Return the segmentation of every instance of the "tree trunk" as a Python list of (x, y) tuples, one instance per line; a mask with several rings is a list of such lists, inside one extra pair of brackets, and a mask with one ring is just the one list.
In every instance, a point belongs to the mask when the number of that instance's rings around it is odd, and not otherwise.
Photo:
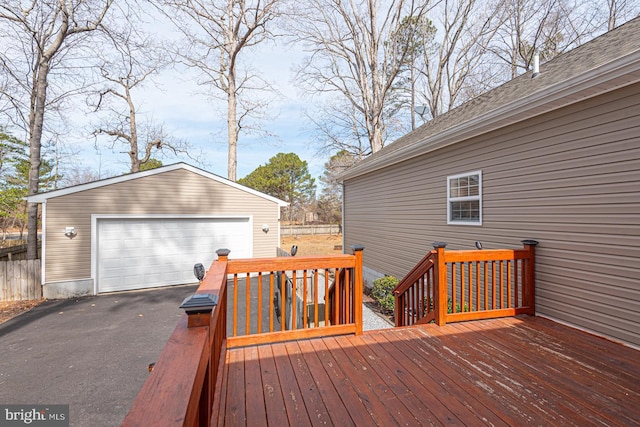
[(383, 135), (383, 126), (382, 121), (379, 116), (373, 117), (373, 118), (371, 127), (372, 131), (370, 139), (371, 149), (372, 154), (377, 152), (381, 150), (384, 144)]
[[(47, 80), (49, 69), (49, 62), (43, 58), (38, 67), (38, 71), (35, 86), (35, 91), (34, 104), (32, 107), (32, 120), (30, 124), (30, 137), (29, 146), (30, 164), (28, 188), (28, 194), (31, 195), (38, 193), (41, 161), (41, 143), (44, 118), (47, 84)], [(27, 212), (27, 259), (37, 259), (38, 204), (34, 203), (28, 203)]]
[(236, 182), (237, 160), (237, 148), (238, 134), (236, 118), (237, 120), (237, 110), (236, 87), (235, 76), (233, 69), (229, 71), (227, 92), (228, 100), (228, 169), (228, 180)]

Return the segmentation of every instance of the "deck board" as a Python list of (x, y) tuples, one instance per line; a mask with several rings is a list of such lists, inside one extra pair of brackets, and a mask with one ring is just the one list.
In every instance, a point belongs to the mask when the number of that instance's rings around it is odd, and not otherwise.
[(560, 425), (640, 425), (640, 351), (540, 318), (520, 317), (457, 323), (444, 326), (426, 325), (367, 332), (361, 336), (352, 335), (304, 340), (228, 350), (213, 408), (224, 408), (225, 414), (214, 414), (211, 425), (381, 425)]
[[(266, 345), (258, 347), (258, 351), (262, 375), (262, 381), (264, 393), (264, 404), (267, 415), (267, 425), (288, 425), (287, 415), (277, 370), (271, 346)], [(251, 425), (260, 425), (261, 420), (257, 420)], [(252, 402), (251, 404), (259, 405), (263, 402)]]
[(302, 351), (300, 349), (297, 342), (290, 342), (283, 345), (286, 349), (293, 367), (295, 376), (300, 389), (301, 395), (312, 425), (326, 425), (330, 421), (329, 412), (323, 401), (318, 389), (315, 385), (313, 377), (308, 367)]

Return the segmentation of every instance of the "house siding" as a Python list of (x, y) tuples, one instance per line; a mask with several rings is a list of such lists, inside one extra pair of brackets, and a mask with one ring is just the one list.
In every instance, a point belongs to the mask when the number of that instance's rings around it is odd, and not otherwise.
[[(253, 257), (274, 256), (278, 245), (278, 228), (279, 208), (276, 203), (225, 184), (182, 169), (166, 172), (49, 199), (46, 204), (45, 277), (46, 282), (91, 278), (91, 214), (104, 215), (114, 214), (121, 215), (162, 215), (251, 216), (253, 221)], [(68, 226), (75, 226), (78, 235), (72, 239), (65, 238), (63, 230)], [(272, 230), (266, 234), (262, 231), (262, 224), (269, 224)], [(214, 251), (220, 248), (210, 248)]]
[[(484, 248), (519, 247), (522, 239), (538, 239), (536, 274), (536, 308), (539, 313), (640, 347), (640, 195), (640, 84), (634, 84), (510, 126), (344, 181), (345, 245), (364, 244), (364, 266), (379, 273), (403, 277), (430, 248), (433, 241), (446, 241), (449, 249), (474, 249), (474, 241), (482, 241)], [(446, 176), (483, 170), (483, 226), (446, 225)]]

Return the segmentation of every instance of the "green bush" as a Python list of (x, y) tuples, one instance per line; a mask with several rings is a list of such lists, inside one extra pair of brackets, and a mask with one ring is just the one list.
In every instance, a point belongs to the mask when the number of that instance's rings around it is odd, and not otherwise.
[(395, 309), (395, 298), (392, 292), (400, 280), (395, 277), (391, 276), (386, 276), (373, 281), (372, 297), (377, 301), (381, 308), (390, 313), (393, 313)]

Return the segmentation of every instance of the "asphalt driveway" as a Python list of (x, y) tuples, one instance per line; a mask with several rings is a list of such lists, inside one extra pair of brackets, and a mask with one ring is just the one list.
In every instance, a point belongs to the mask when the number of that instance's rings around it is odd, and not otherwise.
[(156, 360), (183, 312), (177, 306), (198, 288), (193, 285), (112, 294), (61, 301), (47, 301), (30, 311), (0, 325), (0, 404), (70, 404), (70, 426), (119, 426), (148, 375), (148, 365)]

